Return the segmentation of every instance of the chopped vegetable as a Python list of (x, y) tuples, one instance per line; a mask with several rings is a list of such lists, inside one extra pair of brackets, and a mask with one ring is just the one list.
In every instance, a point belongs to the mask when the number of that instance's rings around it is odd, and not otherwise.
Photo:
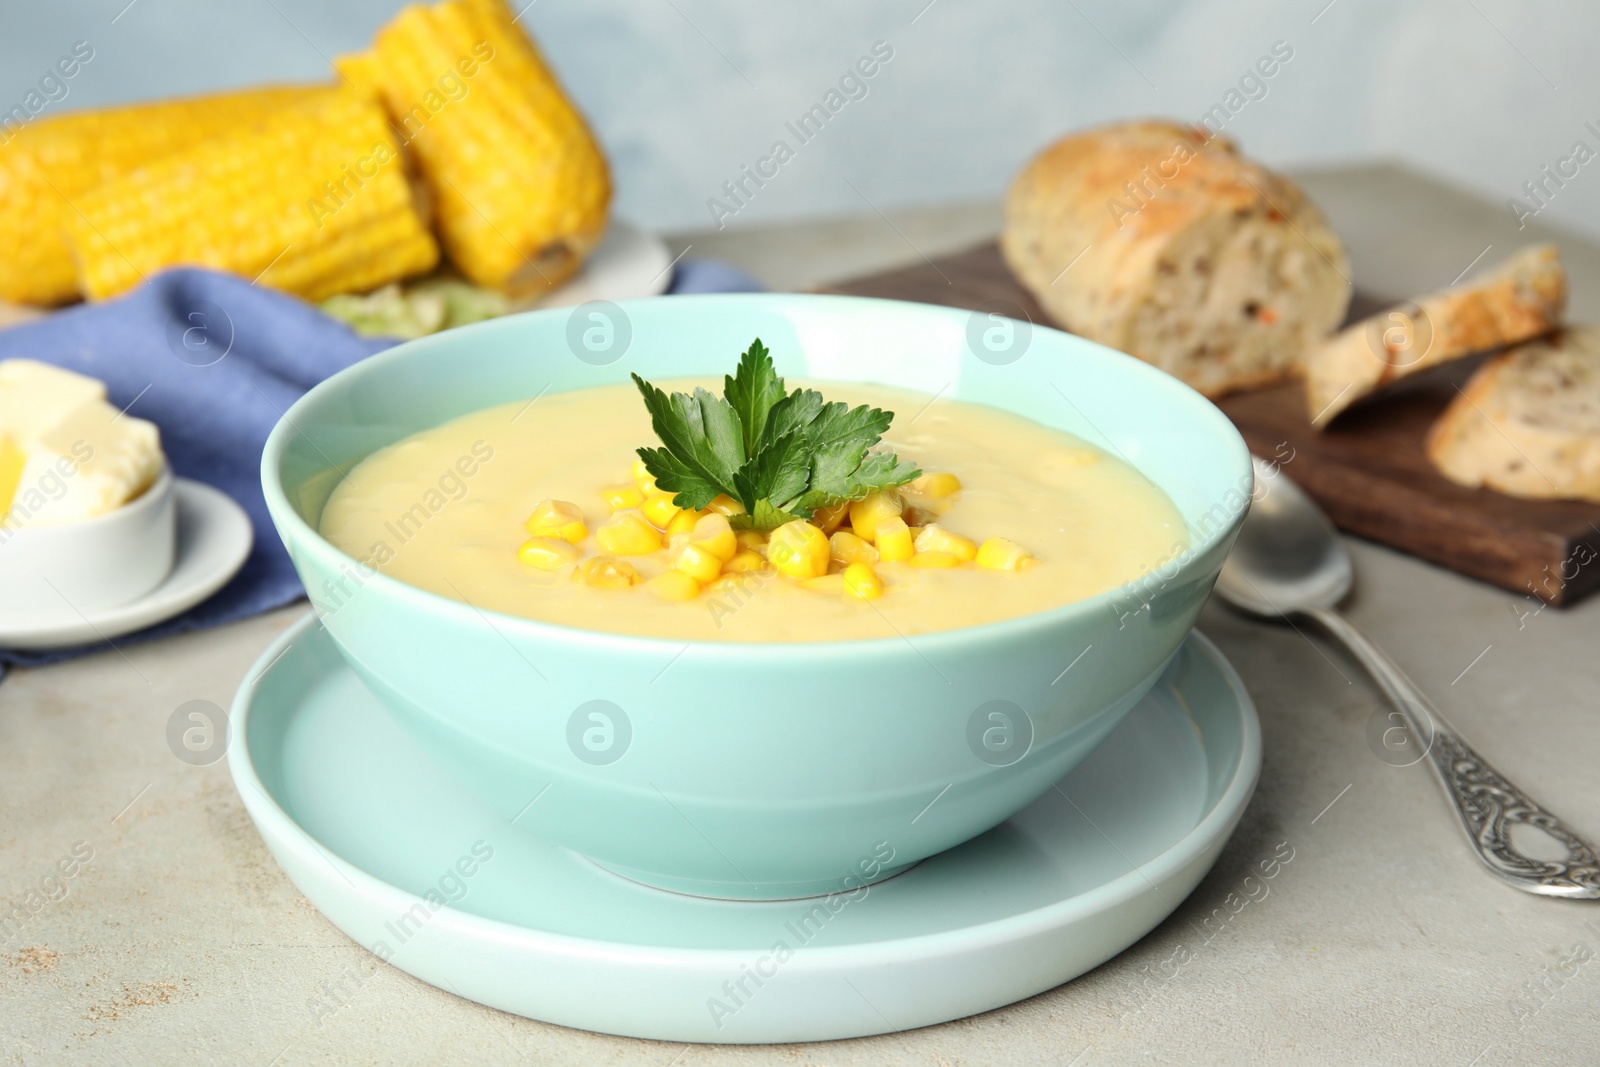
[(593, 557), (583, 562), (578, 569), (578, 575), (585, 584), (595, 588), (616, 589), (628, 588), (638, 583), (640, 578), (636, 569), (629, 563), (604, 555)]
[(668, 530), (673, 520), (683, 511), (674, 503), (672, 494), (661, 490), (653, 490), (646, 493), (640, 507), (642, 513), (657, 529)]
[(802, 519), (797, 519), (784, 524), (772, 532), (768, 547), (768, 559), (781, 572), (791, 577), (802, 579), (820, 577), (827, 573), (830, 561), (830, 547), (828, 539), (819, 528)]
[(1023, 569), (1033, 563), (1033, 557), (1018, 545), (1005, 538), (993, 537), (983, 542), (976, 553), (975, 560), (978, 565), (990, 569), (1012, 571)]
[(551, 571), (577, 563), (581, 554), (579, 548), (565, 540), (547, 537), (536, 536), (524, 541), (518, 552), (518, 558), (523, 564), (541, 570)]
[(561, 539), (573, 544), (579, 544), (587, 537), (588, 531), (582, 511), (575, 504), (565, 501), (550, 499), (539, 502), (525, 523), (526, 530), (536, 537)]
[(678, 549), (672, 561), (673, 568), (693, 578), (698, 582), (705, 583), (715, 580), (721, 573), (723, 561), (702, 544), (691, 541)]
[(852, 501), (849, 507), (849, 517), (852, 529), (859, 536), (868, 541), (875, 542), (878, 528), (885, 520), (902, 517), (903, 513), (903, 504), (898, 494), (893, 492), (877, 492), (858, 500)]
[(738, 542), (727, 517), (718, 513), (711, 513), (697, 519), (693, 528), (691, 541), (701, 545), (723, 562), (731, 560), (739, 550)]
[(963, 562), (972, 560), (977, 556), (978, 547), (971, 539), (947, 530), (935, 523), (923, 526), (913, 542), (917, 553), (940, 552), (948, 554)]
[(410, 339), (504, 315), (512, 309), (510, 303), (503, 294), (454, 279), (430, 277), (404, 285), (392, 283), (366, 294), (341, 294), (322, 301), (321, 308), (325, 313), (344, 322), (362, 336), (389, 336)]
[(618, 512), (605, 521), (596, 531), (596, 538), (606, 552), (615, 555), (645, 555), (663, 548), (663, 544), (660, 533), (635, 511), (626, 510)]
[(908, 562), (914, 554), (914, 541), (909, 527), (902, 517), (895, 516), (881, 520), (877, 525), (875, 546), (882, 562)]
[(847, 565), (855, 563), (875, 563), (880, 555), (875, 547), (850, 531), (840, 530), (832, 534), (829, 540), (831, 557), (834, 561)]
[(951, 496), (960, 490), (961, 484), (956, 475), (945, 472), (925, 474), (908, 484), (907, 489), (910, 493), (933, 498), (943, 498)]
[(842, 573), (843, 590), (846, 595), (865, 600), (877, 599), (883, 595), (884, 583), (870, 564), (857, 562), (849, 564)]

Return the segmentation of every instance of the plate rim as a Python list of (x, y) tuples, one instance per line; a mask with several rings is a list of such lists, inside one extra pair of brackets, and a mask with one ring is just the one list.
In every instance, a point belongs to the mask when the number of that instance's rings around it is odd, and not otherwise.
[[(1239, 757), (1227, 782), (1195, 825), (1156, 856), (1089, 890), (1023, 912), (948, 930), (837, 946), (813, 946), (784, 965), (787, 971), (826, 973), (860, 962), (877, 968), (904, 965), (931, 956), (1005, 945), (1039, 931), (1069, 925), (1159, 890), (1161, 885), (1225, 842), (1252, 797), (1263, 765), (1259, 716), (1239, 674), (1210, 638), (1192, 629), (1179, 650), (1194, 646), (1218, 671), (1231, 694), (1240, 725)], [(262, 835), (263, 817), (273, 824), (275, 840), (307, 860), (314, 858), (328, 865), (366, 902), (392, 897), (395, 905), (424, 902), (424, 898), (376, 877), (329, 849), (289, 814), (261, 781), (250, 753), (249, 714), (263, 680), (298, 638), (322, 626), (314, 610), (287, 628), (261, 655), (245, 675), (230, 710), (228, 764), (235, 786)], [(749, 959), (750, 948), (711, 948), (647, 945), (538, 930), (503, 920), (476, 915), (446, 905), (434, 913), (428, 924), (485, 944), (591, 961), (602, 958), (642, 965), (722, 973)]]

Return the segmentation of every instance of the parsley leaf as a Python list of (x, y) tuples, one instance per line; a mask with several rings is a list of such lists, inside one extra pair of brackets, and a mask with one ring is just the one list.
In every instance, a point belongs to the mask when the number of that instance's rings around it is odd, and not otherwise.
[(785, 397), (783, 380), (776, 375), (769, 353), (758, 337), (740, 360), (735, 375), (724, 377), (724, 396), (741, 420), (743, 435), (744, 455), (751, 458), (756, 455), (771, 409)]
[(755, 502), (767, 500), (780, 510), (786, 510), (790, 504), (807, 490), (810, 481), (805, 439), (790, 432), (749, 459), (734, 476), (734, 492), (730, 494), (744, 504), (748, 514), (755, 515)]
[(661, 439), (665, 449), (640, 449), (640, 455), (661, 488), (687, 498), (682, 506), (702, 509), (731, 483), (736, 470), (745, 462), (739, 417), (727, 402), (700, 388), (692, 394), (667, 394), (634, 374), (633, 378), (644, 397), (657, 436)]
[(841, 402), (827, 402), (816, 390), (798, 389), (787, 393), (783, 379), (777, 375), (768, 350), (757, 338), (740, 359), (734, 375), (725, 377), (723, 398), (697, 388), (693, 394), (667, 393), (634, 374), (662, 448), (640, 448), (637, 452), (661, 489), (672, 492), (679, 507), (701, 510), (721, 493), (740, 501), (747, 514), (733, 518), (740, 527), (769, 530), (792, 520), (809, 518), (816, 510), (908, 482), (922, 472), (878, 445), (894, 414), (865, 405), (852, 408)]

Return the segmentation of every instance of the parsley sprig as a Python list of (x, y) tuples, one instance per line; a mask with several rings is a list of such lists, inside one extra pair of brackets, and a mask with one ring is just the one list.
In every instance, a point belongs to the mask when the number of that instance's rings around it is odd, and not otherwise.
[(677, 507), (699, 510), (721, 493), (741, 502), (747, 514), (733, 519), (739, 527), (769, 531), (791, 520), (810, 518), (816, 510), (911, 481), (922, 472), (877, 445), (892, 421), (893, 413), (865, 405), (852, 408), (841, 402), (827, 402), (815, 389), (786, 390), (784, 380), (776, 374), (769, 351), (757, 338), (743, 355), (733, 376), (725, 376), (722, 398), (698, 387), (692, 394), (669, 394), (634, 374), (662, 448), (638, 448), (638, 453), (660, 489), (674, 493)]

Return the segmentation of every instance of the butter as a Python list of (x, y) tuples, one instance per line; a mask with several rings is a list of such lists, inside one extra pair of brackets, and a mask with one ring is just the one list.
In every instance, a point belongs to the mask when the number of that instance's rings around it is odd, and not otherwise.
[(0, 362), (0, 431), (16, 442), (26, 442), (37, 438), (81, 405), (93, 400), (105, 401), (106, 386), (98, 380), (34, 360), (14, 359)]
[(26, 453), (10, 435), (0, 433), (0, 517), (5, 516), (9, 511), (23, 472), (27, 457)]
[(96, 380), (31, 360), (0, 361), (0, 515), (8, 528), (58, 525), (109, 513), (143, 493), (158, 477), (164, 464), (157, 427), (147, 421), (124, 414), (105, 400), (105, 386)]

